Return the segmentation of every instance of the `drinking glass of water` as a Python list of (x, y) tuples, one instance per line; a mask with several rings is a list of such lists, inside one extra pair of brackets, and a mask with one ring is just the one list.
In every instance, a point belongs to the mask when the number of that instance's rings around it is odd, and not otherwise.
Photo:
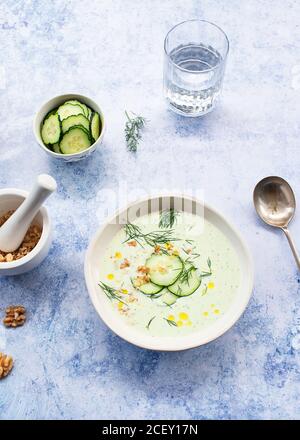
[(229, 42), (227, 37), (223, 30), (216, 25), (207, 21), (195, 19), (183, 22), (173, 27), (168, 33), (165, 39), (164, 46), (165, 55), (164, 66), (164, 92), (169, 108), (182, 115), (195, 117), (203, 115), (211, 111), (215, 106), (220, 96), (225, 69), (226, 61), (229, 49)]

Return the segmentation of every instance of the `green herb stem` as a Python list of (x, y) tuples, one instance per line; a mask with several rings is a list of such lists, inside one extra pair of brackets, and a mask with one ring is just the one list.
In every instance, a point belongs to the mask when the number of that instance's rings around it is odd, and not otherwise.
[(141, 133), (141, 129), (145, 126), (146, 122), (145, 118), (141, 116), (138, 116), (130, 117), (127, 111), (125, 111), (125, 116), (126, 114), (127, 121), (125, 125), (125, 138), (128, 150), (136, 153), (139, 142), (142, 138)]
[(174, 209), (170, 209), (162, 212), (161, 211), (159, 223), (159, 228), (165, 228), (163, 229), (171, 228), (173, 227), (177, 220), (177, 216), (179, 215), (179, 212), (175, 211)]

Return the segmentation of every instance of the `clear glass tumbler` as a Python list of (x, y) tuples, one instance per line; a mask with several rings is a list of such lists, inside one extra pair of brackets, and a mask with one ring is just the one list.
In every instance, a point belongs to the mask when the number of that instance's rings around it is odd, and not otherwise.
[(229, 49), (229, 42), (227, 37), (223, 30), (216, 25), (207, 21), (195, 19), (183, 22), (173, 27), (168, 33), (165, 39), (164, 46), (165, 55), (164, 64), (164, 92), (169, 108), (182, 115), (195, 117), (203, 115), (211, 111), (214, 107), (220, 96), (225, 69), (226, 61)]

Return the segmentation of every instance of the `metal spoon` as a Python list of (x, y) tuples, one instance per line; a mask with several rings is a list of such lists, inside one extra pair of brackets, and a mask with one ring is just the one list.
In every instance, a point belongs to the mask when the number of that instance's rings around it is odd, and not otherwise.
[(279, 228), (285, 233), (297, 264), (297, 265), (300, 270), (300, 258), (287, 226), (293, 217), (295, 212), (296, 204), (295, 197), (292, 189), (288, 183), (282, 178), (274, 176), (270, 176), (263, 179), (257, 184), (254, 190), (253, 197), (254, 205), (257, 213), (263, 221), (269, 225)]

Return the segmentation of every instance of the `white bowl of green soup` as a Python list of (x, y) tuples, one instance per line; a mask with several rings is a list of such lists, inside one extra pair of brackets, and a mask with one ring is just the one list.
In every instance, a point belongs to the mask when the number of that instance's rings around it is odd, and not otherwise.
[(193, 348), (210, 342), (222, 335), (235, 324), (244, 311), (250, 298), (253, 286), (253, 269), (252, 260), (247, 247), (237, 230), (219, 213), (215, 209), (192, 198), (184, 196), (159, 196), (135, 202), (112, 217), (100, 228), (91, 242), (87, 251), (85, 261), (85, 279), (92, 302), (99, 315), (108, 327), (123, 339), (142, 348), (165, 351), (175, 351)]

